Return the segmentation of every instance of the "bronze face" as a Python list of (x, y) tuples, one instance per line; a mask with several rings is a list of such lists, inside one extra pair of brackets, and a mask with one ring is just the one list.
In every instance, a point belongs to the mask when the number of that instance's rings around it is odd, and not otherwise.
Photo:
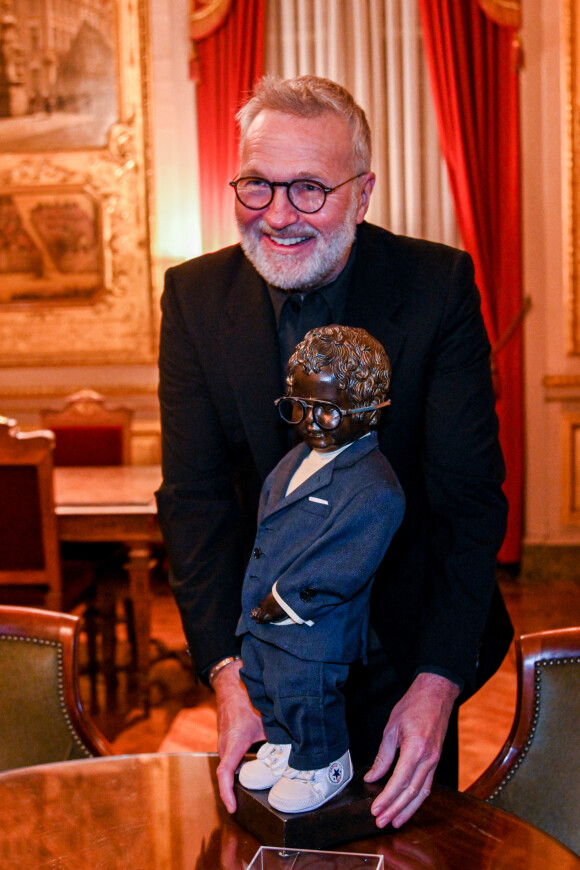
[[(369, 431), (372, 414), (368, 413), (359, 421), (356, 416), (344, 416), (338, 428), (329, 430), (321, 428), (314, 419), (311, 406), (302, 420), (296, 427), (302, 438), (310, 448), (323, 452), (330, 452), (356, 440)], [(345, 390), (339, 388), (338, 383), (333, 373), (328, 369), (324, 369), (319, 373), (306, 374), (300, 365), (294, 374), (293, 385), (290, 395), (316, 401), (331, 402), (348, 411), (357, 407), (352, 401)]]

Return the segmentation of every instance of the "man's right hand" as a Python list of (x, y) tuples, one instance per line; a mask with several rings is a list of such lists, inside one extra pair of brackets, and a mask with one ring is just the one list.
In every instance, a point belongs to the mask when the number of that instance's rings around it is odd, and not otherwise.
[(252, 744), (266, 740), (260, 716), (251, 703), (245, 687), (239, 675), (242, 665), (242, 661), (236, 661), (219, 671), (212, 683), (216, 694), (218, 727), (218, 751), (220, 758), (217, 773), (220, 795), (228, 812), (233, 813), (236, 809), (236, 802), (233, 787), (235, 772), (240, 762)]

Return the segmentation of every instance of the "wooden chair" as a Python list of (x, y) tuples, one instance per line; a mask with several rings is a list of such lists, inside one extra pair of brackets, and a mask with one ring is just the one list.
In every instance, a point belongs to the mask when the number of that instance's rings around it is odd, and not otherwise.
[(59, 761), (113, 754), (112, 748), (96, 726), (83, 710), (78, 688), (78, 661), (79, 617), (32, 608), (0, 606), (0, 770)]
[(21, 432), (15, 420), (0, 417), (0, 604), (31, 605), (66, 612), (89, 602), (86, 622), (91, 670), (96, 698), (96, 629), (90, 608), (94, 595), (94, 575), (83, 562), (62, 563), (53, 492), (53, 452), (55, 440), (52, 431)]
[[(82, 389), (66, 398), (63, 408), (40, 410), (41, 424), (55, 433), (56, 443), (54, 457), (54, 466), (116, 466), (131, 463), (131, 428), (134, 411), (129, 407), (107, 405), (104, 396), (91, 389)], [(117, 601), (122, 598), (128, 635), (134, 656), (135, 645), (132, 600), (127, 596), (128, 582), (123, 566), (126, 559), (126, 549), (121, 543), (94, 543), (64, 544), (61, 549), (63, 565), (93, 565), (96, 596), (85, 612), (85, 619), (89, 627), (91, 682), (94, 687), (96, 679), (96, 634), (101, 636), (102, 666), (108, 692), (112, 692), (116, 683), (116, 645)], [(97, 709), (96, 695), (93, 691), (93, 710)]]
[(83, 389), (68, 397), (62, 409), (45, 409), (40, 412), (41, 424), (55, 433), (56, 441), (54, 460), (55, 466), (101, 466), (131, 464), (131, 430), (133, 410), (127, 407), (108, 407), (102, 395), (90, 389)]
[(63, 606), (58, 532), (53, 500), (52, 457), (54, 438), (51, 432), (41, 431), (22, 433), (15, 421), (0, 416), (0, 593), (7, 595), (10, 589), (15, 595), (35, 591), (43, 597), (45, 606), (59, 611)]
[(518, 688), (516, 713), (509, 736), (497, 757), (467, 791), (534, 824), (580, 854), (580, 626), (525, 635), (516, 640)]

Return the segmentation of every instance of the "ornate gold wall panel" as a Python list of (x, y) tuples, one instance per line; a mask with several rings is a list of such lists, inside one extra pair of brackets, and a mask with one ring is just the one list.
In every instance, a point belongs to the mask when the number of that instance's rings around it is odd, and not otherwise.
[(580, 354), (580, 149), (580, 8), (579, 0), (563, 0), (563, 73), (565, 100), (564, 162), (565, 170), (565, 236), (566, 242), (565, 263), (569, 312), (569, 352), (574, 355)]
[(479, 7), (494, 21), (503, 26), (508, 26), (517, 29), (521, 28), (522, 24), (522, 4), (521, 0), (477, 0)]
[[(78, 3), (72, 2), (65, 11), (68, 20), (46, 21), (47, 31), (60, 37), (60, 53), (47, 46), (27, 43), (28, 21), (15, 5), (13, 40), (18, 40), (19, 67), (13, 65), (10, 80), (0, 96), (0, 138), (4, 141), (0, 158), (0, 365), (43, 365), (153, 362), (156, 345), (151, 272), (148, 129), (147, 0), (112, 0)], [(53, 4), (41, 4), (42, 15), (51, 16)], [(51, 72), (42, 82), (38, 75), (51, 63)]]
[(563, 480), (563, 522), (567, 524), (580, 525), (580, 413), (576, 414), (567, 414), (563, 416), (564, 449), (563, 454), (564, 459)]
[(230, 10), (231, 6), (231, 0), (190, 0), (190, 34), (192, 40), (197, 41), (205, 38), (213, 33), (216, 29), (222, 25)]

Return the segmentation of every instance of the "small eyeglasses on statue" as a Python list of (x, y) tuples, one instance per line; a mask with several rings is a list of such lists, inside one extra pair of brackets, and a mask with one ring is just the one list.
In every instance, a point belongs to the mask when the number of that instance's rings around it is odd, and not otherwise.
[(312, 214), (321, 210), (326, 202), (326, 197), (344, 185), (366, 174), (366, 172), (357, 174), (333, 187), (328, 187), (319, 182), (308, 179), (297, 179), (287, 182), (269, 181), (260, 177), (244, 177), (232, 180), (228, 183), (234, 188), (237, 198), (242, 205), (252, 210), (260, 210), (269, 206), (273, 200), (276, 187), (285, 187), (290, 204), (302, 213)]
[(274, 401), (281, 417), (289, 425), (296, 425), (302, 422), (307, 414), (309, 408), (311, 408), (314, 421), (323, 429), (330, 430), (336, 429), (342, 423), (343, 417), (359, 413), (375, 411), (389, 405), (390, 400), (371, 406), (359, 407), (346, 410), (333, 403), (310, 398), (292, 397), (285, 396)]

